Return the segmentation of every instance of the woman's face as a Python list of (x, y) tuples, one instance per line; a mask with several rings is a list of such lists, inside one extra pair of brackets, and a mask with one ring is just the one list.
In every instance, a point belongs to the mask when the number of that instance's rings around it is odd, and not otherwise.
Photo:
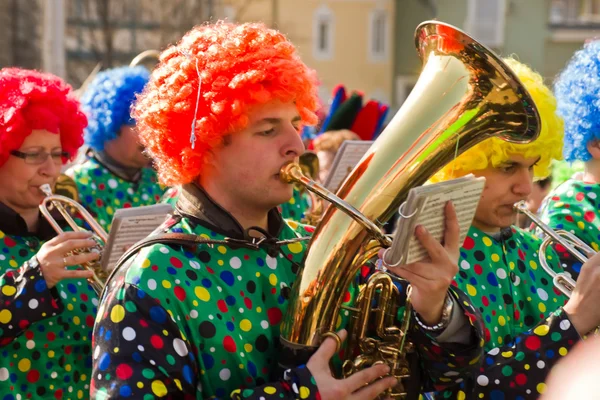
[(11, 154), (8, 159), (0, 168), (0, 201), (18, 213), (34, 208), (37, 208), (45, 196), (39, 187), (44, 184), (49, 184), (53, 187), (61, 169), (63, 158), (60, 135), (44, 130), (33, 130), (31, 134), (26, 137), (17, 154)]

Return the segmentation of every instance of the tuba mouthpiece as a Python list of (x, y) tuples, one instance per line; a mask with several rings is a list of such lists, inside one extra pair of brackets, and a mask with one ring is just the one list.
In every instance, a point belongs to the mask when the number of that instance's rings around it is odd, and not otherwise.
[(50, 196), (53, 194), (52, 191), (51, 186), (48, 184), (44, 184), (39, 187), (39, 188), (46, 196)]

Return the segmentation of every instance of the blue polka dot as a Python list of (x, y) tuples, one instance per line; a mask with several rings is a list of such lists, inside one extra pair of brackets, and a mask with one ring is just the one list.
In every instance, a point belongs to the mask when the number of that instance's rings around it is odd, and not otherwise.
[(152, 320), (160, 324), (162, 324), (166, 321), (167, 317), (166, 311), (161, 307), (159, 306), (155, 306), (150, 309), (150, 316)]
[(85, 198), (85, 202), (89, 204), (93, 202), (93, 197), (90, 195), (86, 195)]
[(493, 286), (496, 287), (498, 286), (498, 282), (495, 273), (491, 272), (489, 274), (488, 272), (487, 279), (488, 283)]
[(177, 273), (176, 269), (173, 267), (169, 266), (167, 269), (167, 272), (171, 275), (176, 275)]
[(131, 386), (125, 385), (121, 387), (119, 391), (119, 394), (124, 397), (128, 397), (131, 396), (132, 392), (132, 391), (130, 387)]
[(236, 300), (235, 297), (230, 295), (231, 296), (227, 296), (225, 300), (227, 304), (227, 305), (232, 306), (236, 304)]
[(257, 258), (256, 263), (257, 261), (257, 265), (261, 267), (264, 266), (265, 263), (263, 259), (261, 258)]
[(229, 320), (226, 324), (227, 329), (231, 332), (234, 331), (235, 327), (233, 323), (230, 321)]
[(46, 281), (43, 279), (41, 279), (36, 282), (34, 287), (35, 287), (36, 292), (40, 293), (46, 290), (47, 286)]
[(77, 289), (75, 285), (73, 283), (69, 283), (67, 286), (68, 291), (73, 294), (77, 293)]
[(124, 193), (121, 191), (117, 191), (116, 194), (115, 194), (118, 199), (123, 199), (124, 197)]
[(220, 277), (223, 281), (223, 282), (229, 286), (232, 286), (234, 283), (234, 275), (229, 271), (222, 271), (220, 275)]
[(133, 360), (137, 362), (141, 362), (142, 361), (142, 357), (141, 356), (138, 352), (134, 352), (132, 355)]
[(97, 176), (101, 176), (103, 172), (101, 169), (95, 169), (94, 171), (93, 169), (93, 174)]
[(497, 300), (496, 296), (494, 294), (490, 294), (489, 297), (492, 302), (496, 302)]
[(143, 290), (139, 289), (137, 291), (137, 297), (141, 299), (144, 298), (145, 298), (146, 294)]
[(472, 285), (477, 285), (477, 281), (475, 277), (471, 277), (469, 280), (469, 283)]
[(111, 330), (107, 330), (105, 335), (105, 339), (106, 341), (110, 340), (112, 336), (112, 332)]
[(247, 365), (248, 372), (249, 372), (251, 376), (256, 377), (257, 373), (257, 369), (255, 364), (250, 361), (249, 361)]
[(555, 354), (553, 350), (547, 350), (546, 353), (546, 357), (549, 358), (554, 358)]
[(109, 367), (110, 363), (110, 357), (108, 353), (104, 353), (100, 356), (98, 364), (98, 369), (102, 371), (106, 370)]
[(490, 392), (490, 399), (493, 400), (504, 400), (505, 398), (505, 397), (504, 393), (500, 390), (494, 390)]
[(23, 304), (24, 303), (20, 300), (17, 300), (15, 303), (15, 307), (19, 309), (22, 308)]
[(572, 268), (576, 273), (580, 273), (582, 265), (582, 264), (578, 262), (573, 264), (572, 263)]
[(7, 394), (9, 395), (5, 395), (2, 400), (15, 400), (15, 397), (11, 394)]
[(202, 353), (201, 356), (203, 364), (206, 369), (211, 369), (214, 365), (214, 359), (211, 355), (206, 353)]
[(139, 275), (134, 277), (133, 276), (132, 283), (133, 285), (137, 285), (141, 281), (141, 277)]
[(206, 279), (206, 278), (202, 280), (202, 285), (206, 288), (210, 288), (212, 286), (212, 282), (208, 279)]
[(190, 384), (193, 382), (194, 375), (192, 372), (191, 368), (187, 365), (186, 364), (183, 368), (183, 376), (186, 382)]

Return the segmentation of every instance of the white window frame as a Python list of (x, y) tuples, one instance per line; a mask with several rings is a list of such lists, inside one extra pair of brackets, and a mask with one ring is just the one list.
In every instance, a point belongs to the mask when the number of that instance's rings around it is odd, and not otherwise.
[[(313, 17), (313, 55), (316, 60), (330, 60), (333, 58), (334, 50), (334, 40), (335, 24), (334, 15), (330, 8), (325, 5), (320, 5), (315, 11)], [(322, 49), (320, 45), (321, 41), (321, 26), (322, 22), (328, 24), (328, 28), (325, 39), (327, 45), (325, 49)]]
[[(388, 14), (385, 9), (375, 9), (370, 11), (368, 25), (368, 40), (367, 44), (368, 48), (368, 57), (371, 62), (384, 62), (389, 60), (389, 45), (390, 39), (389, 35), (390, 23)], [(375, 46), (377, 22), (383, 21), (383, 32), (381, 32), (382, 48), (378, 50)]]
[(491, 38), (486, 38), (481, 34), (479, 32), (480, 27), (487, 27), (487, 21), (477, 21), (476, 18), (477, 12), (476, 8), (481, 5), (482, 0), (468, 0), (467, 5), (467, 14), (465, 24), (465, 30), (477, 40), (481, 41), (486, 46), (494, 48), (500, 48), (504, 45), (504, 41), (506, 18), (506, 0), (495, 0), (497, 3), (497, 15), (495, 15), (493, 19), (498, 25), (496, 32), (495, 37)]

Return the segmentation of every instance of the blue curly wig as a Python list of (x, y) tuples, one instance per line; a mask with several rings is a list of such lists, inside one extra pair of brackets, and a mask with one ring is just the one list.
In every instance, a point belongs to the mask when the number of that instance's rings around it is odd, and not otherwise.
[(563, 154), (566, 161), (570, 162), (577, 161), (587, 161), (591, 159), (591, 155), (587, 149), (587, 143), (591, 140), (600, 138), (600, 41), (593, 41), (588, 43), (580, 50), (575, 53), (564, 70), (559, 75), (555, 83), (554, 89), (558, 107), (557, 112), (563, 117), (565, 126), (565, 140)]
[(88, 117), (89, 122), (84, 135), (85, 143), (95, 150), (99, 151), (103, 150), (106, 142), (115, 139), (123, 125), (133, 125), (134, 121), (130, 114), (130, 108), (136, 98), (136, 94), (140, 94), (149, 79), (150, 73), (145, 67), (121, 67), (107, 70), (99, 73), (86, 90), (82, 98), (82, 107)]

